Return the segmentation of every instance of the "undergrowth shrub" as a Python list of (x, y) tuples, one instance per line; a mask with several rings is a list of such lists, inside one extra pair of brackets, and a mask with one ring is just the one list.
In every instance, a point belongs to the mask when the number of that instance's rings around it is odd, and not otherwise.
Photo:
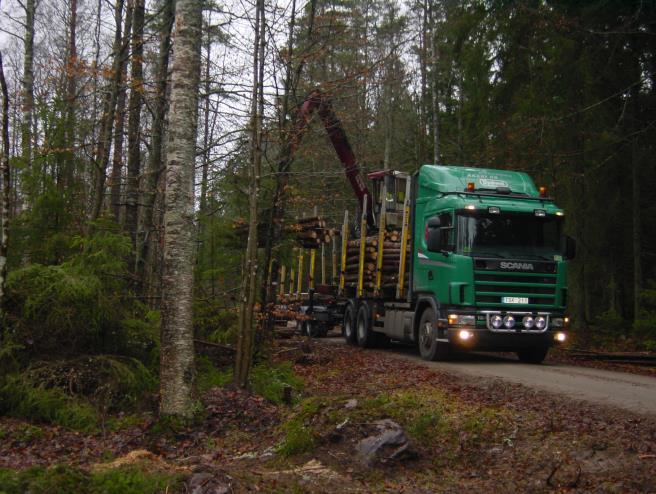
[(233, 308), (226, 308), (224, 301), (217, 299), (209, 300), (196, 300), (194, 303), (193, 312), (194, 330), (197, 337), (216, 343), (228, 344), (232, 344), (236, 343), (238, 331), (238, 312)]
[(137, 359), (126, 357), (103, 355), (85, 356), (72, 359), (37, 362), (32, 364), (23, 374), (23, 380), (48, 389), (55, 388), (73, 397), (78, 396), (86, 398), (100, 410), (108, 412), (133, 409), (143, 404), (146, 395), (155, 391), (157, 382), (152, 372)]
[(146, 472), (135, 466), (130, 466), (99, 472), (88, 473), (72, 467), (63, 465), (58, 465), (50, 468), (36, 467), (20, 471), (15, 471), (7, 469), (0, 469), (0, 492), (4, 494), (22, 494), (28, 492), (32, 494), (70, 493), (83, 494), (152, 494), (164, 492), (178, 492), (181, 488), (182, 479), (180, 475), (161, 472)]
[(130, 289), (131, 276), (126, 264), (131, 252), (131, 241), (115, 226), (105, 221), (94, 225), (95, 233), (89, 237), (76, 237), (69, 243), (73, 253), (63, 262), (57, 265), (33, 264), (11, 271), (7, 279), (7, 294), (6, 305), (9, 334), (16, 343), (24, 346), (29, 353), (39, 355), (73, 355), (81, 353), (122, 353), (148, 360), (156, 350), (159, 319), (156, 313), (151, 313), (132, 296)]
[[(303, 380), (294, 373), (291, 363), (284, 363), (273, 365), (262, 363), (253, 367), (250, 374), (249, 383), (251, 391), (265, 398), (273, 403), (279, 404), (283, 402), (283, 388), (290, 387), (296, 392), (292, 394), (292, 399), (296, 399), (299, 393), (303, 388)], [(215, 368), (209, 359), (201, 357), (197, 360), (197, 382), (200, 392), (204, 391), (214, 386), (224, 386), (232, 382), (233, 372), (232, 368), (221, 371)]]
[(90, 432), (94, 430), (98, 423), (98, 412), (88, 403), (82, 402), (73, 398), (57, 388), (46, 388), (42, 386), (36, 386), (28, 380), (20, 376), (13, 375), (5, 378), (0, 385), (0, 415), (6, 415), (28, 419), (40, 422), (51, 423), (78, 430)]
[(656, 351), (656, 281), (651, 281), (647, 289), (643, 290), (640, 296), (641, 299), (642, 311), (638, 318), (634, 321), (634, 333), (637, 339), (642, 342), (643, 346), (648, 350)]

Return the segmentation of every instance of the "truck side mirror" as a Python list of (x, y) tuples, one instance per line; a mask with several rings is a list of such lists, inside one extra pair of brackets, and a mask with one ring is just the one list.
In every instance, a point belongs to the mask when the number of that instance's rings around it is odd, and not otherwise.
[(442, 252), (442, 245), (441, 222), (439, 217), (434, 217), (429, 219), (426, 225), (426, 237), (427, 247), (428, 251), (433, 252)]
[(566, 259), (571, 260), (575, 258), (576, 254), (576, 243), (575, 239), (567, 235), (563, 235), (563, 241), (564, 245), (563, 252)]

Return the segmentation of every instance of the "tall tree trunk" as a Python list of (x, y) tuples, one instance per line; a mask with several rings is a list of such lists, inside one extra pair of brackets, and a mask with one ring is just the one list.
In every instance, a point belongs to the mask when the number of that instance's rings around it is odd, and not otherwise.
[(140, 129), (143, 87), (143, 36), (145, 11), (144, 0), (135, 0), (133, 17), (132, 34), (131, 84), (128, 108), (129, 115), (128, 126), (128, 152), (125, 221), (125, 228), (132, 240), (133, 248), (136, 253), (138, 206), (140, 164)]
[[(114, 43), (112, 71), (103, 106), (103, 113), (97, 148), (94, 159), (95, 163), (94, 191), (92, 207), (88, 218), (93, 221), (99, 217), (103, 206), (105, 191), (106, 174), (109, 157), (116, 105), (121, 79), (121, 64), (126, 55), (128, 40), (122, 40), (121, 30), (122, 22), (123, 0), (117, 0), (115, 10), (116, 29)], [(130, 24), (133, 10), (129, 3), (126, 15), (126, 23)]]
[(252, 363), (255, 319), (253, 315), (256, 295), (257, 261), (257, 232), (258, 218), (257, 211), (262, 153), (263, 81), (264, 53), (266, 38), (264, 30), (265, 26), (264, 0), (257, 0), (256, 10), (254, 51), (253, 58), (253, 82), (251, 120), (251, 161), (249, 169), (249, 229), (244, 266), (244, 274), (240, 300), (239, 329), (234, 377), (235, 384), (242, 389), (247, 387)]
[(22, 87), (22, 110), (23, 116), (21, 126), (21, 154), (25, 167), (31, 163), (32, 155), (32, 131), (34, 100), (34, 76), (33, 72), (34, 54), (34, 32), (36, 8), (36, 0), (26, 0), (25, 5), (25, 15), (24, 57)]
[(432, 110), (433, 144), (433, 164), (440, 164), (440, 132), (439, 109), (439, 55), (437, 29), (437, 17), (436, 6), (432, 5), (430, 14), (431, 35), (431, 59), (432, 91)]
[(631, 146), (632, 174), (632, 235), (633, 267), (634, 321), (640, 317), (641, 309), (642, 275), (642, 265), (641, 258), (642, 254), (641, 239), (641, 216), (642, 212), (640, 206), (640, 186), (641, 182), (640, 173), (640, 161), (638, 141), (638, 135), (632, 137)]
[(10, 205), (11, 191), (11, 178), (9, 158), (10, 147), (9, 142), (9, 96), (3, 68), (2, 55), (0, 52), (0, 87), (2, 94), (2, 156), (0, 159), (0, 177), (2, 181), (2, 194), (0, 214), (0, 220), (1, 224), (0, 231), (0, 341), (2, 341), (4, 334), (4, 304), (7, 269), (8, 233)]
[(77, 47), (76, 43), (77, 23), (77, 13), (78, 7), (77, 0), (70, 0), (69, 34), (68, 32), (69, 39), (66, 75), (67, 79), (66, 84), (66, 110), (65, 141), (68, 151), (64, 157), (65, 163), (63, 164), (64, 170), (62, 171), (63, 185), (65, 187), (73, 184), (75, 173), (74, 155), (76, 132), (75, 111), (77, 83)]
[(148, 291), (152, 292), (149, 280), (153, 267), (160, 263), (155, 262), (156, 256), (157, 237), (154, 233), (155, 225), (161, 225), (160, 216), (154, 207), (156, 203), (158, 186), (162, 173), (162, 159), (164, 132), (167, 107), (166, 95), (168, 84), (167, 78), (171, 48), (171, 34), (174, 18), (175, 0), (164, 0), (160, 22), (159, 49), (156, 69), (155, 94), (152, 105), (153, 116), (151, 145), (147, 168), (143, 182), (142, 213), (140, 217), (139, 236), (137, 254), (137, 278), (141, 286), (141, 291), (145, 292), (144, 288), (148, 285)]
[[(127, 92), (126, 82), (127, 80), (127, 59), (123, 56), (120, 66), (121, 73), (119, 90), (116, 107), (115, 125), (112, 167), (110, 182), (110, 208), (115, 221), (119, 222), (120, 218), (121, 202), (124, 133), (125, 127), (125, 115)], [(132, 27), (132, 23), (126, 22), (123, 31), (123, 40), (127, 41), (130, 37)]]
[(178, 0), (176, 7), (175, 49), (172, 63), (170, 128), (168, 134), (165, 212), (164, 218), (165, 232), (160, 372), (160, 414), (188, 417), (192, 415), (192, 393), (194, 381), (194, 354), (192, 312), (194, 233), (194, 182), (199, 83), (200, 75), (200, 54), (202, 30), (202, 3), (198, 0)]

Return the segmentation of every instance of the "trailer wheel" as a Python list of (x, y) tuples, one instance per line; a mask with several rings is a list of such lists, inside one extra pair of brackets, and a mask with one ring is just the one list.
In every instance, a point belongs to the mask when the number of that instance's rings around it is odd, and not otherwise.
[(353, 344), (357, 343), (355, 326), (356, 324), (356, 318), (355, 309), (353, 305), (349, 303), (346, 307), (344, 314), (343, 327), (343, 334), (345, 339), (348, 344)]
[(313, 338), (317, 338), (322, 335), (321, 334), (321, 328), (319, 323), (315, 321), (311, 322), (308, 322), (308, 335)]
[(418, 345), (422, 359), (430, 361), (440, 360), (444, 360), (448, 358), (451, 350), (449, 343), (437, 341), (437, 331), (435, 311), (431, 307), (427, 307), (422, 313), (419, 324), (418, 331)]
[(538, 364), (542, 363), (546, 357), (549, 349), (545, 346), (546, 347), (541, 347), (521, 350), (517, 351), (518, 358), (522, 363)]
[(370, 348), (374, 346), (376, 341), (376, 334), (372, 331), (371, 314), (368, 306), (366, 303), (362, 303), (358, 308), (357, 319), (357, 344), (363, 348)]
[(297, 321), (296, 323), (297, 331), (298, 329), (300, 335), (305, 337), (308, 333), (307, 322), (305, 321)]

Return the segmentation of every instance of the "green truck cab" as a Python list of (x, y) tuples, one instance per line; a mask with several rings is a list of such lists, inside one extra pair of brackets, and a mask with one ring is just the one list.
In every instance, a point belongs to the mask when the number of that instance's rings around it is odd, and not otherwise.
[[(373, 183), (373, 206), (379, 232), (390, 225), (403, 225), (403, 239), (399, 251), (407, 253), (407, 264), (402, 255), (398, 267), (398, 285), (396, 291), (367, 292), (345, 287), (340, 303), (343, 333), (347, 342), (367, 347), (382, 339), (416, 344), (425, 360), (445, 360), (454, 350), (515, 351), (522, 362), (539, 363), (546, 357), (549, 348), (566, 341), (569, 322), (566, 312), (567, 290), (567, 261), (575, 256), (575, 242), (563, 234), (564, 212), (548, 197), (544, 188), (538, 189), (527, 174), (513, 171), (424, 164), (413, 176), (397, 171), (381, 171), (368, 174)], [(367, 233), (364, 213), (360, 233), (360, 247)], [(347, 235), (345, 221), (342, 238)], [(405, 289), (406, 272), (410, 275)]]
[(445, 357), (454, 347), (473, 350), (515, 351), (522, 361), (537, 363), (544, 359), (550, 346), (566, 341), (569, 320), (566, 314), (567, 290), (567, 260), (573, 257), (575, 249), (573, 240), (563, 235), (564, 211), (555, 205), (544, 189), (538, 190), (528, 174), (513, 171), (451, 166), (423, 165), (413, 179), (412, 298), (415, 317), (413, 340), (417, 342), (423, 358), (431, 360)]

